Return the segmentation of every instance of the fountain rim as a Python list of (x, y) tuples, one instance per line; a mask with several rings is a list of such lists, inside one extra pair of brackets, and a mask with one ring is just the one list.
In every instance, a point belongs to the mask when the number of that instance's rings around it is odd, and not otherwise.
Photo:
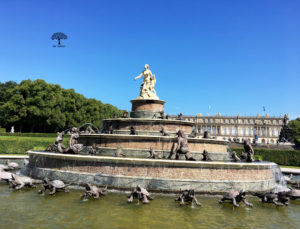
[(98, 162), (120, 164), (126, 164), (131, 163), (137, 165), (161, 166), (174, 167), (181, 167), (196, 168), (200, 169), (205, 168), (214, 168), (219, 169), (217, 168), (228, 169), (245, 169), (249, 168), (254, 169), (268, 169), (272, 166), (278, 165), (276, 163), (272, 162), (249, 163), (245, 162), (234, 162), (212, 161), (194, 161), (176, 160), (158, 159), (136, 158), (127, 158), (104, 156), (77, 155), (71, 154), (64, 154), (51, 152), (39, 151), (35, 151), (29, 150), (27, 152), (29, 156), (42, 156), (52, 158), (68, 160), (89, 161), (93, 161)]

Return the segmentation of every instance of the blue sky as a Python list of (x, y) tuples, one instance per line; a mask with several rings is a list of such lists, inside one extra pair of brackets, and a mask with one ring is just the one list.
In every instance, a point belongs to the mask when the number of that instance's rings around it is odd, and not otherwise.
[[(165, 0), (137, 1), (126, 0), (100, 1), (61, 1), (34, 1), (0, 0), (0, 82), (11, 80), (19, 82), (25, 79), (34, 79), (41, 78), (50, 83), (59, 84), (65, 88), (72, 88), (87, 97), (98, 99), (105, 103), (110, 103), (122, 109), (131, 110), (130, 100), (138, 96), (141, 79), (137, 82), (132, 79), (143, 70), (144, 64), (149, 64), (150, 68), (157, 78), (156, 90), (160, 99), (166, 101), (165, 109), (166, 113), (193, 115), (198, 113), (215, 115), (218, 111), (224, 115), (249, 115), (264, 114), (262, 106), (271, 115), (282, 115), (288, 112), (291, 118), (300, 117), (300, 1), (295, 0), (281, 1), (272, 0), (246, 1), (215, 0), (209, 1), (199, 0), (169, 1)], [(56, 42), (49, 39), (54, 32), (65, 32), (69, 39), (62, 41), (66, 48), (53, 48)]]

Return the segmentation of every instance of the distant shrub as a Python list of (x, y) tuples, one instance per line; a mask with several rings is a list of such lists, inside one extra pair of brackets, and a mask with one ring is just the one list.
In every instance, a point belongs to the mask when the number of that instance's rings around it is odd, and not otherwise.
[(295, 136), (294, 142), (296, 146), (300, 147), (300, 136)]
[(6, 129), (4, 128), (0, 128), (0, 133), (6, 133)]
[[(280, 165), (296, 166), (300, 166), (300, 151), (298, 150), (278, 150), (270, 149), (254, 148), (255, 154), (254, 158), (257, 159), (259, 158), (260, 160), (274, 162)], [(236, 151), (236, 152), (240, 157), (241, 152), (244, 152), (243, 148), (231, 148), (232, 151)]]

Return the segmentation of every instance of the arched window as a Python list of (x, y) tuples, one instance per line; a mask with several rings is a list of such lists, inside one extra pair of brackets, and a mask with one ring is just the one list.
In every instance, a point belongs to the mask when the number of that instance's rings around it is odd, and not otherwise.
[(261, 128), (261, 132), (262, 136), (265, 136), (265, 128)]
[(253, 128), (253, 136), (257, 135), (256, 134), (256, 128)]
[(221, 134), (224, 135), (226, 134), (226, 128), (224, 126), (221, 131)]
[(273, 136), (274, 135), (274, 131), (273, 128), (270, 128), (270, 136)]
[(215, 135), (216, 135), (216, 128), (214, 127), (212, 127), (212, 134)]
[(237, 128), (235, 127), (233, 127), (233, 134), (236, 135), (237, 133)]
[(245, 128), (243, 126), (242, 129), (241, 135), (244, 136), (245, 136)]
[(248, 128), (247, 126), (245, 133), (246, 136), (249, 136), (250, 132), (249, 126)]

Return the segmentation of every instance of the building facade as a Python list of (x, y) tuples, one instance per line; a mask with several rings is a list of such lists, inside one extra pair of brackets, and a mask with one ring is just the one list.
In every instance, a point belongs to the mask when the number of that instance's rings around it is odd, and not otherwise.
[[(203, 135), (205, 131), (209, 131), (211, 136), (220, 139), (228, 140), (234, 142), (243, 142), (244, 140), (248, 140), (253, 143), (270, 144), (277, 144), (282, 126), (284, 121), (284, 117), (272, 117), (268, 115), (262, 116), (259, 115), (255, 116), (242, 116), (238, 114), (237, 116), (223, 116), (219, 113), (215, 116), (202, 116), (200, 113), (196, 116), (182, 116), (182, 119), (186, 121), (191, 121), (195, 122), (195, 127), (197, 132), (201, 135)], [(172, 117), (172, 119), (176, 119), (176, 117)]]

